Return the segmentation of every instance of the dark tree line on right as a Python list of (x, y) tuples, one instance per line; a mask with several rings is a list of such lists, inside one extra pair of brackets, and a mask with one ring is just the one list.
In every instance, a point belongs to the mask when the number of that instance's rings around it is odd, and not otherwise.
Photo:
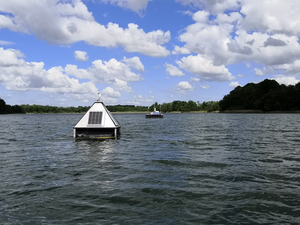
[(295, 85), (291, 85), (287, 86), (282, 84), (281, 85), (275, 80), (266, 79), (258, 84), (253, 83), (249, 83), (243, 87), (238, 86), (222, 99), (219, 103), (220, 111), (231, 110), (250, 110), (273, 111), (295, 111), (300, 110), (300, 82)]

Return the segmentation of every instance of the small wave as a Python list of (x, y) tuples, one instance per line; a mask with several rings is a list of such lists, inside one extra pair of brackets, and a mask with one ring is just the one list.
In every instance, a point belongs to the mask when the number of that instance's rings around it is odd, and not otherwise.
[(30, 195), (34, 194), (38, 192), (46, 191), (50, 191), (61, 188), (63, 186), (53, 186), (49, 187), (43, 187), (32, 189), (27, 189), (15, 190), (7, 194), (10, 195), (18, 195), (16, 196), (23, 195)]
[(117, 196), (113, 196), (111, 197), (107, 197), (102, 199), (111, 203), (118, 204), (127, 204), (132, 206), (140, 203), (140, 201), (138, 201), (130, 197)]
[(291, 161), (300, 162), (300, 158), (296, 157), (285, 157), (282, 159), (289, 161)]
[(281, 159), (275, 159), (270, 158), (266, 159), (259, 159), (258, 161), (266, 163), (281, 163), (284, 161)]
[(188, 164), (183, 162), (172, 160), (153, 160), (153, 162), (154, 162), (166, 165), (179, 166), (185, 166)]

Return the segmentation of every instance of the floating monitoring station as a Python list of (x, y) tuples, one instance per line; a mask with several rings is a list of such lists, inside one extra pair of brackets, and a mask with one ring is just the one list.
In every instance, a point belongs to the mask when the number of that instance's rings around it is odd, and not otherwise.
[(120, 133), (120, 129), (121, 127), (119, 123), (113, 116), (100, 99), (101, 95), (99, 93), (99, 98), (90, 108), (74, 127), (74, 138), (89, 138), (93, 139), (112, 138), (116, 138)]
[(154, 111), (150, 113), (147, 113), (145, 116), (146, 119), (150, 119), (163, 118), (163, 114), (156, 110), (155, 106), (154, 109)]

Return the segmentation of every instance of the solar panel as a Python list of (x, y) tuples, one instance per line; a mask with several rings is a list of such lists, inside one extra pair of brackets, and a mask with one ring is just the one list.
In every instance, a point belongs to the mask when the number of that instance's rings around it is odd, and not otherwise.
[(88, 124), (101, 124), (102, 120), (102, 112), (91, 112), (90, 111), (89, 116)]

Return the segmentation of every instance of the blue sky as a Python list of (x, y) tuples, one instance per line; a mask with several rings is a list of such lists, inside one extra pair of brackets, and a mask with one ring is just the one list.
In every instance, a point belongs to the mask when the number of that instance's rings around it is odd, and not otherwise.
[(299, 43), (300, 29), (300, 2), (296, 0), (170, 0), (59, 0), (0, 0), (0, 96), (9, 104), (34, 104), (62, 106), (89, 106), (97, 99), (97, 93), (101, 93), (102, 99), (106, 105), (123, 104), (130, 104), (148, 106), (155, 102), (162, 103), (176, 100), (201, 102), (206, 101), (218, 101), (238, 85), (242, 86), (250, 82), (259, 82), (265, 79), (275, 79), (281, 84), (295, 84), (299, 82), (300, 62), (300, 47)]

